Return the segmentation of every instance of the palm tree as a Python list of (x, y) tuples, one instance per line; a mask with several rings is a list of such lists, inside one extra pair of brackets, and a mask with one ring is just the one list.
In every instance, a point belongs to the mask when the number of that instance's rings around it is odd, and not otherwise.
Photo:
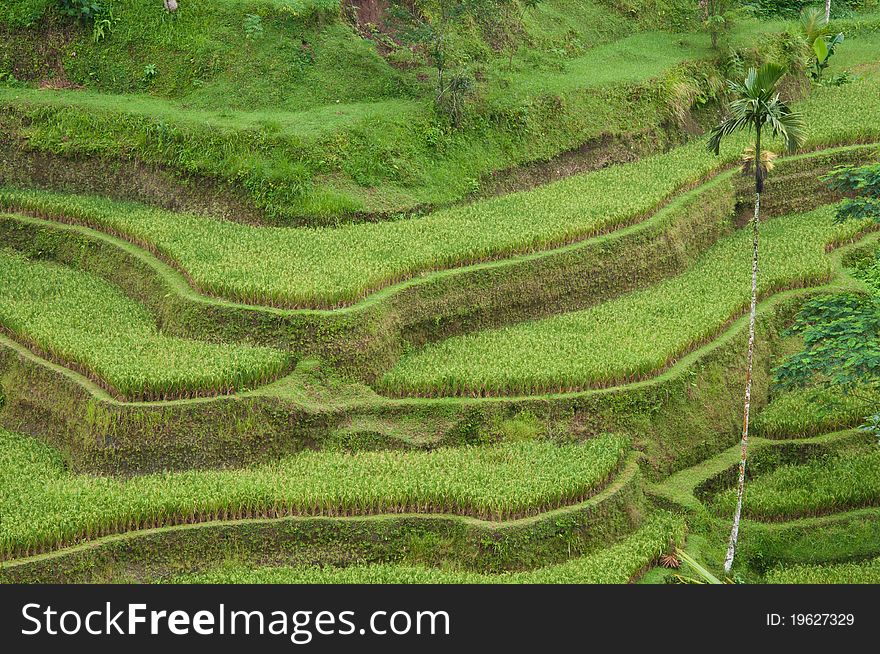
[(718, 155), (722, 138), (742, 130), (755, 131), (754, 148), (749, 150), (748, 164), (743, 168), (749, 173), (754, 167), (755, 193), (754, 217), (752, 221), (753, 249), (750, 315), (744, 412), (738, 484), (738, 498), (724, 568), (726, 574), (732, 567), (738, 537), (743, 497), (748, 446), (749, 423), (756, 320), (760, 200), (767, 174), (772, 165), (772, 153), (762, 152), (762, 136), (765, 130), (769, 130), (772, 136), (782, 138), (788, 151), (793, 152), (801, 145), (803, 138), (803, 124), (801, 115), (793, 111), (780, 99), (777, 86), (785, 71), (783, 67), (773, 63), (766, 63), (758, 70), (750, 69), (744, 83), (728, 81), (729, 90), (736, 97), (729, 104), (730, 117), (725, 120), (712, 130), (708, 143), (708, 149)]

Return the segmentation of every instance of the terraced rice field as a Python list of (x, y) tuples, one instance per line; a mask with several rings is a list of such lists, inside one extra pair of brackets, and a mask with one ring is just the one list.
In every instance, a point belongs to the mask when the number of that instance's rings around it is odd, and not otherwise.
[[(828, 514), (877, 504), (880, 500), (879, 480), (880, 472), (880, 452), (872, 452), (862, 455), (853, 455), (827, 461), (814, 462), (810, 464), (783, 467), (759, 479), (751, 486), (749, 497), (743, 509), (749, 517), (759, 520), (780, 520), (795, 516), (805, 517)], [(731, 493), (726, 493), (716, 498), (716, 510), (721, 513), (729, 513), (734, 503)]]
[[(743, 139), (727, 145), (722, 159), (712, 156), (699, 141), (642, 160), (577, 176), (527, 192), (516, 193), (407, 220), (315, 229), (255, 227), (188, 214), (176, 214), (130, 203), (117, 203), (100, 198), (0, 187), (0, 209), (15, 209), (96, 226), (148, 247), (180, 266), (197, 288), (209, 294), (246, 303), (288, 307), (334, 306), (353, 302), (378, 289), (428, 271), (557, 247), (635, 222), (644, 217), (680, 189), (697, 182), (733, 160), (748, 143)], [(857, 99), (878, 93), (880, 78), (870, 76), (836, 92), (834, 103), (823, 102), (824, 89), (818, 90), (801, 108), (811, 126), (808, 147), (880, 141), (880, 109), (862, 105)]]
[[(637, 380), (662, 369), (684, 352), (718, 334), (724, 325), (747, 308), (750, 295), (750, 234), (737, 233), (714, 246), (684, 274), (657, 285), (586, 310), (494, 330), (452, 338), (406, 356), (382, 378), (381, 388), (395, 394), (436, 395), (524, 394), (566, 390)], [(815, 285), (829, 278), (832, 270), (826, 251), (835, 244), (851, 240), (870, 225), (866, 222), (834, 223), (834, 207), (824, 207), (813, 212), (776, 219), (765, 225), (762, 234), (763, 259), (759, 293), (764, 296), (783, 288)]]
[(0, 250), (0, 328), (56, 359), (82, 368), (116, 394), (132, 399), (161, 399), (208, 393), (226, 393), (266, 383), (283, 372), (291, 362), (290, 354), (267, 348), (243, 345), (215, 344), (162, 335), (148, 311), (100, 278), (55, 264), (28, 260), (17, 254)]
[[(272, 1), (241, 23), (248, 1), (200, 6), (145, 33), (142, 22), (159, 20), (134, 0), (123, 0), (111, 35), (98, 37), (40, 0), (14, 0), (15, 11), (0, 7), (0, 293), (0, 582), (133, 582), (268, 584), (499, 584), (681, 582), (700, 575), (681, 550), (727, 581), (785, 583), (878, 583), (880, 466), (875, 320), (848, 343), (861, 359), (833, 361), (854, 383), (833, 386), (826, 369), (792, 390), (779, 386), (778, 366), (817, 343), (789, 329), (805, 302), (878, 293), (880, 216), (838, 220), (846, 195), (880, 196), (870, 183), (844, 193), (826, 183), (828, 171), (877, 164), (880, 154), (880, 16), (860, 10), (838, 23), (849, 33), (820, 84), (806, 74), (813, 51), (787, 19), (740, 19), (725, 38), (725, 65), (688, 19), (647, 29), (631, 12), (592, 3), (544, 0), (513, 33), (524, 42), (506, 52), (477, 27), (455, 33), (479, 73), (464, 81), (460, 108), (432, 89), (436, 72), (420, 46), (397, 47), (326, 0), (293, 9)], [(767, 61), (786, 68), (778, 89), (806, 124), (799, 152), (775, 160), (762, 201), (750, 454), (740, 545), (732, 573), (721, 573), (736, 496), (751, 297), (753, 177), (737, 174), (754, 132), (725, 138), (719, 157), (708, 151), (705, 131), (730, 110), (726, 79)], [(853, 324), (818, 319), (815, 331), (828, 340), (857, 333)], [(59, 42), (57, 62), (36, 49), (50, 23)], [(167, 55), (183, 42), (193, 51), (189, 63)], [(782, 155), (770, 122), (762, 145)], [(131, 46), (134, 33), (144, 33), (142, 51)]]
[(586, 499), (610, 480), (621, 465), (629, 444), (626, 438), (607, 436), (580, 444), (558, 445), (540, 440), (490, 446), (439, 449), (432, 452), (302, 453), (265, 466), (236, 471), (196, 472), (137, 477), (127, 480), (67, 475), (58, 454), (34, 440), (2, 431), (2, 471), (0, 493), (4, 499), (4, 519), (0, 529), (0, 551), (6, 554), (39, 551), (123, 531), (214, 520), (309, 515), (349, 516), (382, 513), (446, 513), (475, 516), (487, 520), (505, 520), (534, 514)]

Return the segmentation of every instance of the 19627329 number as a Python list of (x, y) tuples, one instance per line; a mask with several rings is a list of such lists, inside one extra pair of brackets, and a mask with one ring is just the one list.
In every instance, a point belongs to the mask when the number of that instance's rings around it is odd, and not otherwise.
[(855, 616), (851, 613), (795, 613), (788, 615), (783, 615), (775, 613), (768, 613), (766, 616), (766, 624), (769, 626), (852, 626), (855, 621)]

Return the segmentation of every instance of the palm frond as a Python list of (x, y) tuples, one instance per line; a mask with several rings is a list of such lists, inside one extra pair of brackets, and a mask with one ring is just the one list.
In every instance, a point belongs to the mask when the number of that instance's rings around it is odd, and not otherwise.
[(717, 155), (720, 153), (720, 145), (723, 138), (751, 125), (749, 116), (740, 116), (738, 117), (732, 117), (724, 121), (712, 129), (709, 140), (707, 144), (707, 149)]
[(791, 153), (797, 150), (803, 143), (805, 139), (805, 133), (803, 117), (799, 112), (791, 111), (785, 103), (781, 102), (777, 98), (776, 102), (767, 108), (767, 121), (771, 128), (773, 136), (783, 137), (787, 151)]
[(780, 79), (784, 76), (786, 69), (782, 66), (773, 62), (769, 62), (762, 65), (757, 73), (755, 81), (755, 85), (763, 97), (766, 94), (774, 94), (776, 86)]
[(822, 11), (816, 7), (809, 7), (803, 9), (800, 16), (801, 31), (806, 40), (808, 45), (812, 46), (816, 39), (824, 37), (828, 35), (830, 30), (828, 24)]
[(727, 84), (735, 97), (728, 105), (729, 117), (711, 130), (707, 145), (709, 151), (719, 155), (721, 142), (727, 136), (738, 131), (755, 129), (760, 132), (764, 126), (769, 126), (773, 136), (783, 138), (787, 152), (792, 152), (802, 145), (804, 138), (804, 123), (802, 115), (791, 110), (785, 102), (781, 101), (776, 88), (787, 70), (778, 64), (770, 62), (763, 65), (758, 69), (750, 68), (743, 84), (731, 81)]

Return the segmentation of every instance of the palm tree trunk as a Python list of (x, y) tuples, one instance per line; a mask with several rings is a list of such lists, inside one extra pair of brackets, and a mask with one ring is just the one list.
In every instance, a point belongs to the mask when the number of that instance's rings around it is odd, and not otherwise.
[(761, 155), (761, 127), (759, 123), (756, 127), (755, 160), (755, 208), (752, 222), (753, 242), (753, 249), (749, 327), (746, 380), (743, 417), (743, 428), (741, 438), (741, 453), (737, 489), (737, 502), (724, 565), (724, 573), (729, 573), (733, 564), (738, 538), (744, 492), (746, 465), (747, 461), (752, 378), (756, 324), (758, 267), (759, 259), (759, 232), (760, 200), (764, 185), (764, 174)]
[(741, 453), (737, 489), (737, 501), (724, 567), (725, 573), (729, 573), (733, 563), (738, 539), (744, 492), (746, 466), (748, 451), (748, 442), (752, 378), (756, 325), (757, 289), (759, 243), (758, 239), (759, 233), (760, 192), (756, 192), (755, 209), (752, 225), (753, 231), (753, 245), (752, 278), (746, 382), (744, 405), (743, 427), (741, 441)]
[(825, 18), (827, 24), (830, 20), (831, 0), (826, 0), (825, 3)]

